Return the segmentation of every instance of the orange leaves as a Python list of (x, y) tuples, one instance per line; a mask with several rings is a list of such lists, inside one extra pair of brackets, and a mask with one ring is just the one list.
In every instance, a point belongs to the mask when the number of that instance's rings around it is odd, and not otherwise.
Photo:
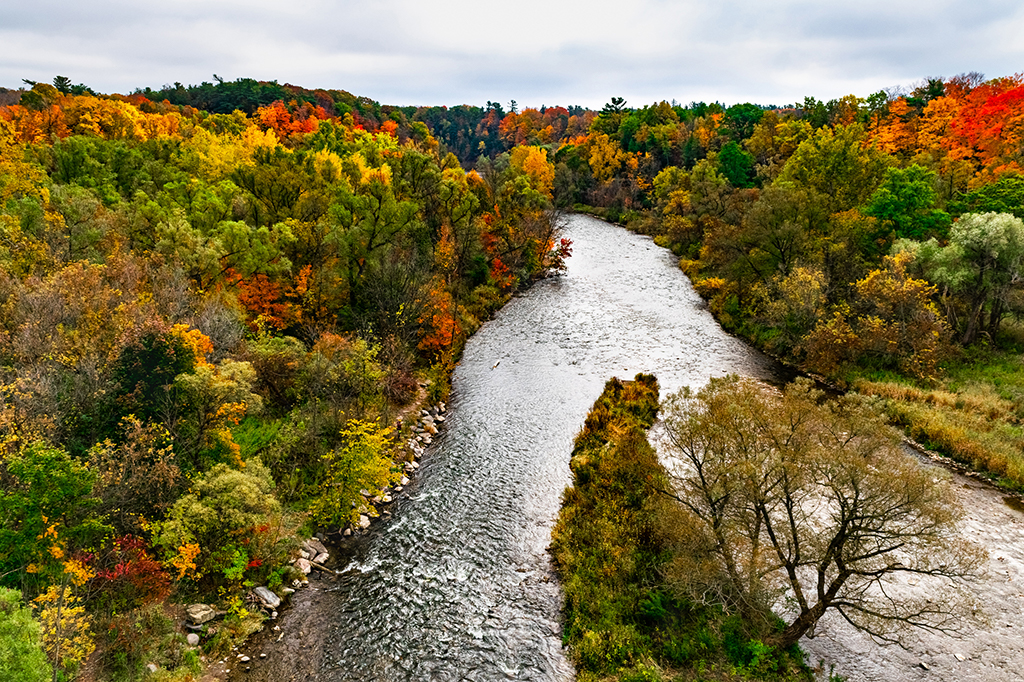
[(197, 543), (187, 543), (180, 546), (177, 552), (171, 559), (170, 563), (178, 572), (176, 578), (181, 580), (187, 577), (192, 578), (198, 577), (196, 572), (197, 568), (195, 560), (201, 552), (200, 547)]
[(196, 329), (191, 329), (187, 324), (176, 324), (171, 328), (170, 333), (182, 342), (183, 345), (193, 351), (196, 359), (196, 366), (202, 365), (209, 366), (206, 358), (213, 350), (213, 345), (210, 339), (200, 331)]
[(889, 154), (898, 155), (912, 152), (916, 142), (916, 134), (914, 125), (910, 120), (911, 110), (904, 97), (889, 104), (889, 116), (882, 120), (876, 130), (873, 140), (880, 149)]
[(887, 114), (879, 116), (871, 141), (884, 151), (908, 158), (921, 151), (929, 152), (937, 157), (946, 156), (946, 162), (966, 161), (973, 165), (976, 177), (982, 180), (1010, 171), (1021, 171), (1019, 155), (1024, 139), (1024, 77), (1019, 76), (990, 80), (973, 88), (967, 88), (956, 82), (946, 83), (946, 95), (932, 99), (922, 111), (914, 110), (906, 98), (899, 98), (889, 104)]
[(510, 166), (518, 169), (530, 178), (531, 184), (535, 189), (543, 194), (550, 200), (552, 196), (552, 192), (554, 177), (554, 168), (548, 159), (546, 150), (539, 147), (527, 147), (521, 146), (513, 149), (511, 153)]
[(273, 130), (281, 139), (294, 139), (299, 136), (316, 131), (321, 120), (326, 120), (330, 117), (323, 108), (306, 102), (299, 105), (295, 100), (286, 105), (283, 101), (278, 100), (268, 106), (260, 107), (256, 113), (256, 117), (263, 128)]
[(422, 350), (441, 355), (450, 350), (462, 334), (462, 330), (455, 316), (455, 308), (451, 294), (440, 278), (435, 278), (429, 291), (424, 308), (425, 312), (420, 317), (419, 321), (423, 328), (423, 335), (418, 347)]
[(254, 319), (261, 320), (279, 330), (287, 327), (291, 318), (291, 305), (282, 301), (282, 286), (262, 274), (258, 274), (248, 279), (235, 281), (238, 300)]

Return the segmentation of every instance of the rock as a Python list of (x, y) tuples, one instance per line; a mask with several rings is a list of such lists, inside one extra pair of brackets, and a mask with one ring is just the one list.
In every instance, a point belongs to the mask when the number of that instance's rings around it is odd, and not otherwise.
[(278, 607), (281, 602), (280, 598), (272, 591), (268, 588), (264, 586), (260, 586), (253, 589), (253, 594), (265, 605), (273, 609)]
[(395, 491), (398, 492), (402, 492), (404, 489), (404, 487), (400, 485), (395, 487)]
[(243, 663), (247, 663), (251, 660), (249, 656), (241, 656), (240, 661)]
[(282, 587), (281, 592), (286, 596), (288, 596), (295, 593), (295, 590), (291, 588), (286, 587)]
[(260, 658), (262, 659), (267, 657), (267, 654), (265, 653), (260, 653)]
[(360, 515), (358, 523), (360, 529), (365, 529), (369, 527), (371, 523), (369, 517), (364, 514)]
[(415, 461), (410, 463), (411, 465), (414, 469), (418, 469), (420, 465), (420, 463)]
[(314, 556), (321, 554), (327, 553), (328, 551), (322, 541), (316, 538), (312, 538), (306, 541), (306, 546), (312, 550), (310, 554)]
[(346, 528), (343, 533), (344, 536), (351, 536), (352, 534), (352, 529), (350, 528)]
[(302, 559), (309, 559), (310, 557), (310, 553), (300, 548), (299, 553), (299, 554)]
[(159, 667), (152, 663), (151, 663), (146, 666), (150, 673), (152, 674), (157, 672)]
[(316, 563), (320, 564), (324, 564), (329, 558), (329, 554), (326, 552), (319, 554), (312, 560)]
[(198, 646), (200, 642), (200, 638), (198, 634), (194, 633), (189, 633), (186, 638), (187, 643), (190, 647), (194, 647)]
[(311, 540), (315, 538), (315, 540), (321, 543), (325, 541), (325, 536), (323, 533), (319, 532), (314, 535), (315, 536)]
[(435, 421), (443, 423), (444, 422), (446, 418), (443, 416), (440, 415), (436, 417)]
[(387, 504), (392, 502), (392, 497), (389, 495), (385, 495), (381, 498), (381, 502)]
[(370, 492), (366, 489), (362, 489), (361, 488), (360, 493), (363, 497), (370, 497)]
[(296, 567), (300, 570), (307, 575), (311, 572), (311, 565), (309, 561), (305, 558), (301, 558), (296, 561)]
[(278, 611), (275, 610), (271, 612), (270, 617), (272, 619), (276, 619), (278, 616)]
[(921, 660), (918, 664), (919, 667), (924, 670), (930, 670), (929, 666), (926, 662), (922, 661)]
[(207, 604), (198, 603), (189, 605), (186, 609), (186, 613), (189, 620), (196, 625), (201, 625), (213, 620), (217, 615), (217, 611)]
[(404, 476), (403, 477), (400, 482), (400, 485), (403, 486), (408, 485), (410, 481), (410, 479)]
[(426, 431), (432, 435), (436, 435), (438, 433), (438, 429), (434, 426), (432, 424), (428, 424), (425, 428)]
[(954, 654), (954, 656), (958, 661), (962, 662), (966, 660), (966, 657), (960, 654)]

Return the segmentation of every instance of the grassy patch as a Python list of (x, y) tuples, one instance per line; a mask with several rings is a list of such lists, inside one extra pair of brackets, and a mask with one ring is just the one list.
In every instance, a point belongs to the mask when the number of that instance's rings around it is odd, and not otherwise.
[(891, 375), (874, 375), (853, 380), (852, 385), (858, 391), (885, 399), (889, 415), (915, 440), (957, 461), (997, 479), (1009, 488), (1024, 490), (1024, 429), (1021, 424), (1024, 413), (1024, 365), (1019, 354), (974, 348), (971, 353), (948, 366), (944, 376), (936, 386), (923, 386), (907, 378)]

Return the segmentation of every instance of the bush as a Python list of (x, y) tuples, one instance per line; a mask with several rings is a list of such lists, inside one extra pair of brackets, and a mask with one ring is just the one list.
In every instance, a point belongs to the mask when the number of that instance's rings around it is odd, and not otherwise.
[(40, 625), (33, 617), (30, 609), (22, 605), (19, 591), (0, 587), (0, 678), (6, 682), (46, 682), (51, 679), (52, 671), (42, 647)]
[[(280, 504), (274, 495), (274, 484), (270, 472), (259, 459), (251, 459), (240, 469), (233, 469), (221, 463), (194, 481), (191, 491), (177, 501), (164, 521), (155, 525), (156, 543), (161, 546), (171, 563), (179, 567), (182, 576), (191, 574), (196, 579), (204, 578), (213, 583), (224, 583), (219, 574), (230, 580), (236, 579), (225, 574), (231, 572), (239, 553), (244, 554), (246, 569), (258, 568), (276, 558), (278, 543), (271, 524), (280, 524), (282, 513)], [(194, 570), (182, 562), (183, 548), (198, 545), (199, 551), (188, 563), (194, 564)]]

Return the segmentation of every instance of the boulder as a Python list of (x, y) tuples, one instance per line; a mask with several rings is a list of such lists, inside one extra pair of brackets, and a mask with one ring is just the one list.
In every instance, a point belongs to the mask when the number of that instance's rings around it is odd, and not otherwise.
[(312, 560), (316, 563), (321, 564), (325, 564), (329, 559), (329, 554), (326, 552), (319, 554)]
[(409, 484), (410, 483), (410, 479), (404, 476), (403, 476), (400, 482), (400, 486), (405, 486)]
[(311, 538), (304, 543), (311, 555), (315, 556), (320, 554), (327, 553), (327, 549), (320, 539)]
[(187, 643), (190, 647), (194, 647), (198, 646), (200, 642), (200, 638), (198, 634), (194, 633), (189, 633), (186, 638)]
[(297, 568), (307, 575), (310, 573), (312, 568), (310, 563), (307, 559), (303, 558), (299, 558), (295, 564)]
[(214, 608), (206, 604), (197, 603), (189, 605), (186, 609), (186, 614), (190, 622), (197, 625), (201, 625), (210, 621), (217, 617), (218, 613)]
[(369, 527), (371, 522), (368, 516), (364, 514), (365, 515), (360, 515), (359, 519), (358, 524), (361, 529), (365, 529)]
[(272, 609), (277, 608), (281, 602), (280, 598), (272, 591), (268, 588), (264, 586), (254, 588), (253, 593), (263, 604)]

